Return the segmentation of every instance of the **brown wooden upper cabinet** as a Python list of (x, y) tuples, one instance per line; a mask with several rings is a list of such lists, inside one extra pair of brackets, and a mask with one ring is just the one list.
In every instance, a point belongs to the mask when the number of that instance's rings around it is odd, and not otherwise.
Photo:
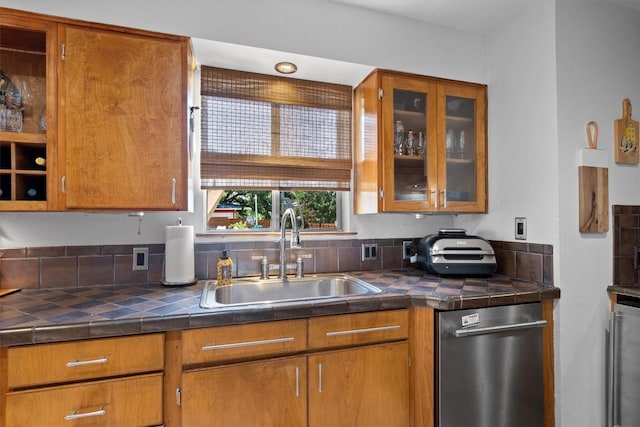
[(188, 99), (192, 69), (191, 48), (189, 38), (39, 15), (8, 9), (0, 9), (0, 69), (20, 92), (30, 96), (29, 102), (23, 95), (23, 125), (21, 129), (0, 128), (0, 210), (187, 210), (189, 168), (188, 137)]
[(487, 212), (486, 168), (486, 86), (383, 70), (374, 70), (354, 91), (355, 134), (354, 153), (355, 178), (354, 209), (356, 214), (391, 212), (464, 212), (483, 213)]
[(55, 162), (46, 161), (57, 157), (57, 145), (55, 125), (47, 130), (47, 123), (56, 123), (56, 74), (55, 70), (56, 28), (55, 23), (33, 18), (26, 15), (15, 16), (0, 10), (0, 211), (33, 211), (50, 209), (55, 207), (48, 202), (56, 199), (56, 175)]

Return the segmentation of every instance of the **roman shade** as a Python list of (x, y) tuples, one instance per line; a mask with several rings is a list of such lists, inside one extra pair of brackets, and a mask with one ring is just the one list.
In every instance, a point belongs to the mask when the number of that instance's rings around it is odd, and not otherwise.
[(351, 125), (352, 87), (346, 86), (202, 66), (201, 72), (201, 105), (202, 109), (201, 152), (201, 188), (206, 189), (286, 189), (343, 191), (350, 189), (351, 161)]

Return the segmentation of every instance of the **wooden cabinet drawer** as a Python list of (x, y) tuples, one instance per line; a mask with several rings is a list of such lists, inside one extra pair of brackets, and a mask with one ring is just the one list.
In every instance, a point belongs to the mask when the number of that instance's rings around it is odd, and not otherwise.
[(110, 427), (159, 425), (163, 423), (162, 388), (162, 373), (137, 376), (124, 379), (105, 380), (86, 383), (79, 385), (71, 385), (7, 393), (6, 426), (39, 426), (44, 425), (48, 427), (65, 426), (103, 426)]
[(183, 363), (187, 365), (198, 364), (236, 359), (243, 359), (260, 356), (284, 354), (302, 351), (306, 349), (306, 332), (307, 320), (296, 320), (217, 327), (212, 328), (188, 330), (183, 332)]
[(52, 344), (33, 345), (9, 348), (7, 353), (8, 363), (8, 388), (13, 389), (40, 385), (51, 384), (162, 370), (164, 366), (164, 334), (152, 334), (131, 337), (100, 339)]
[(309, 322), (309, 329), (308, 334), (309, 348), (313, 349), (389, 341), (408, 338), (408, 310), (394, 310), (392, 311), (384, 311), (311, 318)]

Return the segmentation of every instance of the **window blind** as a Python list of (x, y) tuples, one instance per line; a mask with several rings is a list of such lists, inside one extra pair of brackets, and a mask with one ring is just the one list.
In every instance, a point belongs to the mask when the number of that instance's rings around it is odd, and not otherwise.
[(206, 189), (284, 189), (344, 191), (350, 189), (351, 161), (351, 124), (352, 88), (348, 86), (265, 75), (203, 66), (201, 70), (201, 106), (202, 110), (201, 149), (201, 188)]

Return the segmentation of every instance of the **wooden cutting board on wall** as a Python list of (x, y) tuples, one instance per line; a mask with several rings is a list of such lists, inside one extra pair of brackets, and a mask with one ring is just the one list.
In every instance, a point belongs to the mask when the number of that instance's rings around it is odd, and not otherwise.
[(609, 228), (608, 199), (608, 168), (601, 167), (579, 166), (579, 231), (582, 233), (598, 233), (607, 232)]
[(631, 118), (632, 112), (631, 104), (629, 99), (625, 99), (622, 104), (623, 110), (623, 115), (621, 119), (615, 120), (614, 126), (615, 162), (622, 163), (637, 164), (639, 161), (638, 138), (639, 137), (638, 122)]

